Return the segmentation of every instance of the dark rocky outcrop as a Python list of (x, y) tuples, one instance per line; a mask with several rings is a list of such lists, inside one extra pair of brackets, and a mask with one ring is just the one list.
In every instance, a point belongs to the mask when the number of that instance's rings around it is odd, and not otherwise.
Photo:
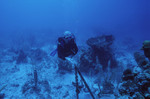
[(122, 83), (120, 83), (119, 88), (119, 93), (122, 95), (127, 95), (131, 96), (136, 92), (138, 91), (138, 88), (135, 82), (134, 81), (134, 75), (130, 69), (126, 69), (123, 73), (122, 79)]
[(115, 58), (114, 59), (114, 54), (111, 48), (111, 44), (112, 45), (114, 41), (114, 37), (111, 35), (104, 35), (102, 36), (88, 39), (87, 41), (87, 45), (91, 46), (90, 47), (89, 49), (83, 51), (83, 53), (80, 58), (80, 70), (86, 72), (91, 68), (96, 68), (95, 64), (96, 65), (97, 64), (101, 64), (103, 70), (106, 71), (108, 66), (110, 66), (110, 68), (118, 67), (117, 66), (117, 62)]
[(134, 75), (130, 69), (126, 69), (123, 73), (123, 75), (122, 80), (125, 81), (132, 80), (133, 82), (134, 78)]
[(108, 80), (106, 80), (104, 81), (102, 87), (103, 85), (102, 94), (114, 94), (114, 90), (115, 88), (112, 82)]
[(150, 85), (150, 65), (142, 54), (138, 52), (137, 51), (134, 55), (136, 61), (138, 65), (138, 68), (136, 66), (135, 68), (134, 71), (136, 71), (135, 69), (139, 69), (138, 70), (136, 70), (140, 72), (132, 72), (132, 70), (128, 69), (124, 71), (122, 78), (122, 82), (120, 84), (119, 89), (119, 93), (122, 95), (128, 95), (134, 99), (150, 99), (150, 89), (149, 91)]

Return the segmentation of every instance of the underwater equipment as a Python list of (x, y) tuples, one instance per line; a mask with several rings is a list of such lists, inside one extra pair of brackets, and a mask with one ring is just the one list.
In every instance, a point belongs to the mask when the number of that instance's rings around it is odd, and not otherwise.
[(76, 91), (77, 99), (79, 99), (79, 95), (78, 97), (79, 93), (78, 82), (78, 75), (77, 74), (79, 74), (79, 75), (81, 78), (81, 79), (84, 83), (90, 94), (93, 99), (95, 99), (94, 95), (93, 94), (85, 80), (81, 73), (77, 67), (76, 65), (75, 67), (75, 72), (76, 86)]
[(55, 50), (50, 53), (50, 56), (55, 56), (55, 55), (57, 52), (57, 47)]
[(4, 85), (0, 90), (0, 92), (4, 89), (6, 89), (4, 88), (8, 85)]
[(77, 99), (79, 99), (79, 95), (80, 91), (79, 91), (78, 78), (76, 67), (77, 68), (76, 66), (75, 69), (75, 74), (76, 86), (76, 93)]
[(76, 91), (77, 99), (79, 99), (79, 95), (80, 91), (79, 88), (80, 90), (79, 86), (78, 81), (78, 73), (80, 77), (84, 84), (88, 90), (92, 98), (92, 99), (96, 99), (95, 98), (87, 83), (79, 70), (77, 66), (77, 62), (70, 58), (67, 58), (65, 59), (72, 63), (73, 67), (74, 65), (75, 74), (75, 78), (76, 82), (75, 80), (76, 84)]

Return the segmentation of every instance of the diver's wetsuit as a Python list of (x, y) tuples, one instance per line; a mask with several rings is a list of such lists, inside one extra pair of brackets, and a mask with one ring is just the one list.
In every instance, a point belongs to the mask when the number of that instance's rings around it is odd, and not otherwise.
[(76, 53), (77, 55), (78, 50), (77, 46), (73, 38), (67, 38), (61, 37), (59, 38), (58, 39), (57, 49), (58, 53), (58, 57), (64, 60), (66, 59), (64, 58), (72, 55), (73, 57)]

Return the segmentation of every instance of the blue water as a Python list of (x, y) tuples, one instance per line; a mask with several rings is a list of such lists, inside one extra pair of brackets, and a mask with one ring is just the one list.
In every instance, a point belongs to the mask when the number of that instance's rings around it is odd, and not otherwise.
[(0, 34), (1, 34), (0, 38), (2, 45), (6, 46), (7, 45), (11, 46), (12, 39), (16, 40), (20, 38), (25, 36), (32, 35), (38, 39), (42, 39), (41, 42), (55, 43), (55, 39), (62, 34), (65, 30), (69, 30), (75, 34), (79, 43), (83, 43), (86, 39), (92, 36), (104, 34), (108, 33), (109, 34), (113, 34), (117, 37), (122, 39), (127, 37), (136, 39), (141, 40), (149, 39), (150, 29), (150, 4), (148, 0), (110, 0), (93, 0), (95, 1), (89, 0), (43, 0), (45, 1), (37, 0), (0, 0)]
[[(71, 86), (73, 81), (75, 81), (74, 76), (74, 71), (70, 74), (66, 73), (67, 74), (62, 75), (57, 72), (58, 61), (56, 60), (58, 59), (57, 55), (53, 55), (57, 52), (56, 49), (57, 41), (58, 37), (63, 36), (64, 31), (71, 31), (75, 35), (77, 44), (79, 49), (79, 53), (75, 56), (74, 60), (68, 60), (72, 63), (66, 63), (69, 64), (75, 64), (80, 58), (82, 52), (81, 48), (85, 50), (84, 47), (87, 47), (86, 40), (92, 37), (97, 37), (103, 35), (108, 35), (112, 34), (115, 38), (115, 47), (113, 47), (116, 53), (116, 58), (122, 66), (114, 72), (120, 77), (116, 78), (119, 84), (120, 78), (124, 69), (129, 66), (130, 67), (138, 65), (135, 62), (133, 52), (140, 51), (143, 53), (140, 49), (144, 40), (150, 40), (150, 0), (0, 0), (0, 69), (0, 89), (6, 84), (8, 85), (2, 91), (5, 95), (6, 99), (27, 99), (29, 94), (29, 99), (35, 97), (39, 99), (52, 99), (49, 97), (53, 97), (53, 99), (75, 99), (75, 87)], [(32, 88), (24, 94), (22, 93), (22, 89), (27, 81), (30, 80), (29, 85), (33, 79), (33, 68), (36, 68), (31, 65), (36, 65), (37, 67), (37, 71), (41, 90), (38, 94), (33, 92)], [(19, 54), (20, 49), (23, 49), (26, 54), (29, 55), (27, 60), (28, 62), (24, 64), (16, 64), (16, 61)], [(30, 56), (34, 55), (38, 57), (46, 58), (38, 63), (32, 63), (32, 60)], [(91, 89), (93, 82), (93, 77), (84, 76)], [(43, 50), (40, 52), (36, 52), (41, 54), (36, 54), (35, 48), (39, 48)], [(81, 92), (81, 96), (86, 98), (91, 95), (82, 93)], [(105, 75), (105, 72), (102, 72), (102, 77), (100, 74), (100, 79), (104, 80), (103, 76)], [(60, 61), (60, 64), (64, 65), (65, 63)], [(45, 57), (45, 52), (48, 55)], [(51, 52), (53, 52), (51, 56), (50, 55)], [(52, 90), (50, 92), (46, 90)], [(69, 89), (69, 95), (67, 94)], [(68, 98), (62, 98), (63, 96)], [(41, 98), (43, 94), (43, 98)]]

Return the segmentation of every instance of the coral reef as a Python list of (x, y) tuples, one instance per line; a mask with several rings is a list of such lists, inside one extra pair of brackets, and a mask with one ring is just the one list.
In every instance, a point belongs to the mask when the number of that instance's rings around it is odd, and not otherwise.
[(143, 47), (141, 48), (144, 52), (144, 54), (149, 60), (150, 62), (150, 41), (149, 40), (145, 40), (143, 43)]
[(135, 52), (134, 55), (134, 57), (139, 67), (140, 65), (141, 68), (148, 63), (148, 61), (147, 61), (145, 56), (139, 52)]
[(139, 91), (138, 90), (138, 88), (136, 84), (135, 82), (134, 84), (134, 76), (131, 70), (129, 69), (128, 69), (124, 71), (122, 79), (122, 83), (120, 83), (119, 88), (119, 93), (122, 95), (127, 95), (132, 96), (134, 93), (135, 92)]
[(40, 62), (45, 58), (47, 57), (47, 53), (41, 49), (39, 48), (34, 48), (36, 49), (31, 49), (28, 54), (29, 54), (29, 56), (32, 60), (32, 61), (36, 62)]
[(94, 69), (95, 67), (95, 65), (93, 61), (92, 53), (92, 49), (89, 48), (88, 50), (84, 50), (83, 53), (80, 58), (80, 70), (83, 72), (89, 72), (90, 69)]
[(134, 67), (133, 71), (129, 69), (125, 70), (123, 74), (122, 81), (122, 83), (120, 83), (119, 88), (119, 93), (122, 95), (128, 95), (134, 99), (150, 99), (150, 94), (149, 90), (150, 86), (150, 65), (146, 60), (145, 58), (141, 53), (137, 52), (134, 54), (135, 58), (136, 61), (139, 66), (138, 68), (136, 67)]
[[(144, 98), (148, 99), (150, 90), (149, 82), (150, 66), (147, 61), (141, 53), (135, 53), (134, 55), (137, 63), (140, 65), (132, 70), (133, 67), (124, 71), (121, 84), (118, 87), (118, 83), (120, 83), (122, 71), (128, 67), (137, 65), (133, 58), (133, 54), (124, 50), (119, 51), (113, 49), (115, 45), (111, 46), (114, 42), (114, 37), (111, 35), (103, 35), (103, 36), (87, 39), (87, 46), (79, 46), (79, 51), (77, 55), (72, 58), (68, 57), (65, 61), (60, 59), (56, 56), (50, 56), (49, 53), (51, 52), (52, 46), (45, 46), (38, 48), (25, 49), (21, 50), (15, 49), (6, 49), (2, 51), (0, 57), (1, 60), (0, 67), (2, 67), (0, 73), (1, 79), (0, 84), (4, 85), (7, 81), (8, 87), (0, 95), (0, 98), (19, 99), (23, 98), (24, 99), (28, 98), (47, 99), (59, 98), (70, 99), (74, 99), (76, 96), (75, 88), (76, 84), (75, 82), (74, 66), (77, 66), (81, 72), (93, 94), (96, 99), (102, 98), (103, 99), (118, 98), (120, 92), (120, 99), (124, 99), (122, 97), (130, 96), (136, 99), (145, 97)], [(84, 99), (91, 98), (89, 92), (82, 82), (79, 76), (79, 89), (80, 93), (79, 98)], [(115, 53), (118, 51), (119, 53)]]
[(75, 68), (73, 68), (73, 64), (67, 60), (64, 61), (64, 60), (59, 59), (58, 62), (58, 71), (62, 74), (63, 74), (67, 72), (73, 72), (71, 71)]
[(23, 63), (27, 63), (27, 56), (23, 50), (21, 50), (20, 49), (19, 54), (16, 61), (17, 64)]
[(16, 57), (16, 62), (17, 64), (26, 63), (30, 60), (27, 59), (30, 58), (33, 63), (38, 63), (43, 61), (43, 59), (47, 57), (47, 53), (41, 49), (40, 48), (37, 48), (33, 49), (29, 49), (26, 51), (20, 50), (19, 53), (15, 53), (19, 55)]
[[(49, 84), (48, 81), (39, 81), (38, 84), (39, 84), (35, 89), (35, 87), (34, 83), (35, 85), (34, 81), (27, 81), (22, 87), (22, 94), (24, 94), (26, 96), (30, 96), (32, 94), (37, 94), (38, 97), (43, 97), (45, 98), (46, 98), (51, 99), (50, 92), (51, 94), (51, 89)], [(41, 94), (43, 93), (47, 93), (45, 96), (45, 97), (44, 96), (44, 95)]]
[(105, 94), (114, 94), (114, 86), (110, 80), (106, 79), (106, 81), (105, 79), (102, 86), (103, 86), (102, 92), (100, 93)]

